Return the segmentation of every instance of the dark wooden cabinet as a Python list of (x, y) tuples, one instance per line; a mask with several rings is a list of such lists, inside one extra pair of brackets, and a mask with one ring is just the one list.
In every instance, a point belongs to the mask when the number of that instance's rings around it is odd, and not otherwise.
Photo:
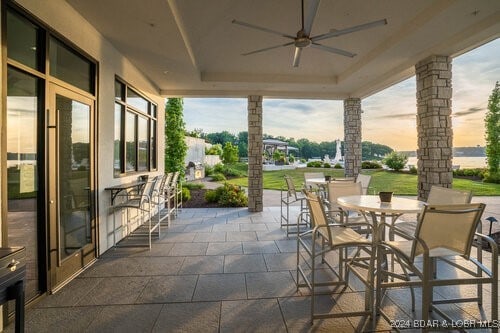
[(9, 300), (15, 300), (15, 333), (24, 332), (24, 304), (26, 265), (26, 252), (24, 247), (13, 247), (9, 248), (0, 248), (0, 304), (4, 304)]

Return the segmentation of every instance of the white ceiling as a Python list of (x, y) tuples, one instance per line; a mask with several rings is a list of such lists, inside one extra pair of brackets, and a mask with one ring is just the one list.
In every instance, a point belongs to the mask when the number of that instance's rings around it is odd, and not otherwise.
[(346, 50), (357, 54), (353, 59), (309, 47), (303, 50), (299, 68), (292, 67), (294, 45), (246, 56), (240, 54), (259, 49), (289, 42), (287, 38), (232, 24), (233, 19), (250, 23), (295, 36), (301, 25), (300, 0), (139, 0), (132, 1), (115, 0), (66, 0), (78, 11), (155, 83), (164, 96), (194, 96), (243, 97), (253, 93), (267, 97), (338, 99), (350, 97), (366, 97), (413, 75), (415, 63), (432, 54), (456, 56), (500, 36), (500, 0), (417, 0), (321, 0), (310, 35), (326, 33), (333, 29), (338, 30), (385, 18), (389, 24), (321, 41), (325, 45)]

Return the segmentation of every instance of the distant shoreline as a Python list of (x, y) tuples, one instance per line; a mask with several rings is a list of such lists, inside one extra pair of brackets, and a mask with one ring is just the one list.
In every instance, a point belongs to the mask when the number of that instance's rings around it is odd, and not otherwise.
[[(454, 147), (453, 150), (453, 157), (486, 157), (485, 147), (482, 147), (478, 146), (476, 147)], [(405, 154), (409, 157), (416, 157), (416, 151), (402, 151), (400, 152)]]

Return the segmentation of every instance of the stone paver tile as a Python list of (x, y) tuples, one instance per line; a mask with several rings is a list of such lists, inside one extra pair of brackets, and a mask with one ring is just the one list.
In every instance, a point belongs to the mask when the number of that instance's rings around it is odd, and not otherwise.
[(78, 277), (73, 280), (67, 285), (56, 293), (52, 294), (51, 297), (46, 297), (41, 300), (36, 306), (42, 308), (45, 307), (64, 307), (73, 306), (77, 304), (79, 300), (96, 287), (96, 286), (101, 280), (106, 278), (84, 278)]
[(171, 332), (179, 333), (192, 332), (198, 332), (217, 333), (219, 329), (220, 308), (221, 306), (220, 302), (196, 302), (192, 303), (181, 303), (165, 304), (162, 309), (153, 329), (152, 332), (156, 333)]
[(167, 230), (167, 235), (160, 240), (158, 241), (161, 243), (166, 243), (185, 242), (193, 242), (196, 233), (172, 232), (168, 232)]
[(297, 240), (293, 239), (289, 239), (291, 240), (276, 240), (275, 242), (279, 249), (282, 253), (288, 252), (292, 252), (296, 253), (297, 251)]
[(169, 253), (170, 256), (183, 256), (198, 255), (202, 255), (206, 254), (207, 246), (208, 248), (208, 243), (206, 242), (201, 242), (197, 243), (193, 242), (194, 243), (176, 243), (173, 247)]
[(157, 319), (162, 307), (160, 304), (143, 304), (139, 305), (121, 305), (105, 306), (101, 307), (99, 312), (91, 324), (86, 331), (91, 332), (150, 332), (152, 329), (154, 324)]
[(280, 297), (297, 295), (295, 282), (289, 271), (282, 271), (280, 272), (270, 272), (248, 273), (245, 274), (246, 278), (248, 297), (250, 299), (255, 298), (276, 297)]
[[(149, 276), (160, 275), (174, 275), (178, 273), (181, 267), (185, 257), (143, 257), (138, 263), (136, 274), (139, 275)], [(187, 243), (190, 244), (195, 244), (193, 243)]]
[(188, 225), (184, 228), (183, 232), (188, 232), (205, 233), (209, 233), (211, 232), (213, 227), (212, 225), (198, 224), (190, 224), (192, 225)]
[(208, 274), (223, 273), (224, 265), (224, 256), (191, 256), (185, 258), (181, 268), (178, 274)]
[(209, 255), (220, 255), (239, 254), (243, 254), (242, 246), (241, 242), (210, 242), (208, 246), (206, 254)]
[[(138, 262), (142, 259), (141, 258), (133, 257), (108, 257), (104, 259), (98, 259), (93, 265), (83, 272), (80, 276), (85, 277), (99, 277), (122, 276), (131, 276), (136, 274)], [(109, 250), (112, 251), (113, 249)]]
[(275, 332), (273, 333), (287, 332), (284, 321), (279, 308), (279, 305), (276, 299), (265, 299), (261, 300), (222, 301), (220, 331), (221, 333), (244, 332)]
[(251, 255), (226, 255), (224, 263), (224, 273), (234, 273), (257, 272), (262, 272), (266, 271), (266, 266), (262, 254), (253, 254)]
[(245, 278), (244, 274), (213, 274), (211, 275), (200, 275), (198, 281), (194, 295), (193, 301), (211, 301), (224, 300), (247, 299), (246, 291)]
[(280, 252), (274, 241), (251, 241), (249, 242), (242, 242), (243, 248), (243, 252), (246, 254), (267, 253), (276, 253)]
[(107, 277), (107, 278), (100, 280), (96, 287), (89, 291), (90, 292), (79, 300), (78, 305), (102, 305), (125, 304), (129, 304), (134, 303), (148, 282), (150, 278), (142, 277)]
[[(338, 318), (318, 319), (314, 320), (314, 324), (310, 325), (310, 313), (311, 301), (309, 297), (289, 297), (285, 298), (279, 298), (280, 306), (289, 332), (317, 332), (330, 333), (328, 332), (350, 333), (357, 332), (351, 324), (347, 318)], [(316, 312), (328, 312), (333, 311), (332, 306), (339, 311), (338, 307), (333, 306), (331, 301), (328, 300), (329, 296), (318, 296), (316, 304)]]
[(226, 233), (224, 232), (215, 232), (205, 233), (201, 232), (203, 233), (197, 233), (194, 239), (194, 242), (225, 242), (226, 240)]
[(265, 253), (264, 257), (268, 271), (274, 271), (295, 270), (296, 268), (296, 253)]
[(239, 224), (219, 224), (213, 226), (213, 232), (227, 232), (232, 231), (230, 232), (240, 231), (240, 227)]
[(264, 231), (258, 231), (256, 232), (257, 236), (257, 239), (261, 241), (270, 240), (288, 240), (288, 239), (284, 231), (278, 228), (279, 229)]
[(197, 275), (184, 275), (182, 276), (157, 276), (151, 278), (139, 297), (136, 301), (136, 303), (156, 303), (179, 302), (191, 301), (198, 277)]
[[(58, 332), (62, 332), (75, 333), (84, 332), (100, 311), (100, 307), (91, 306), (89, 307), (78, 307), (34, 308), (26, 311), (25, 318), (25, 332), (31, 332), (44, 333), (55, 332), (55, 326)], [(2, 331), (5, 333), (9, 333), (14, 332), (14, 324), (12, 323)]]
[(240, 232), (236, 231), (237, 232), (233, 232), (229, 231), (231, 232), (227, 232), (227, 241), (256, 241), (257, 239), (256, 233), (253, 231)]
[(267, 225), (263, 223), (256, 223), (252, 224), (240, 224), (240, 231), (244, 232), (245, 231), (267, 231)]

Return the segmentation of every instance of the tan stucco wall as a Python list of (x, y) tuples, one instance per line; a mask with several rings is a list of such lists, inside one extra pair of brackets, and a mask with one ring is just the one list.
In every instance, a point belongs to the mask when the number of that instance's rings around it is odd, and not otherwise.
[[(108, 227), (112, 227), (112, 217), (108, 214), (110, 201), (109, 194), (103, 189), (109, 186), (132, 181), (137, 179), (137, 175), (117, 179), (113, 177), (114, 97), (114, 87), (115, 75), (121, 77), (128, 83), (145, 94), (158, 105), (158, 128), (162, 130), (164, 121), (164, 100), (159, 94), (159, 89), (152, 84), (147, 78), (142, 75), (140, 70), (121, 54), (88, 22), (66, 2), (62, 0), (41, 1), (37, 0), (19, 0), (16, 2), (26, 9), (36, 17), (98, 61), (98, 91), (97, 116), (98, 121), (97, 136), (98, 143), (97, 154), (98, 163), (97, 174), (97, 185), (99, 228), (99, 252), (102, 253), (112, 246), (112, 237), (107, 237)], [(163, 173), (164, 132), (158, 131), (158, 173)]]

